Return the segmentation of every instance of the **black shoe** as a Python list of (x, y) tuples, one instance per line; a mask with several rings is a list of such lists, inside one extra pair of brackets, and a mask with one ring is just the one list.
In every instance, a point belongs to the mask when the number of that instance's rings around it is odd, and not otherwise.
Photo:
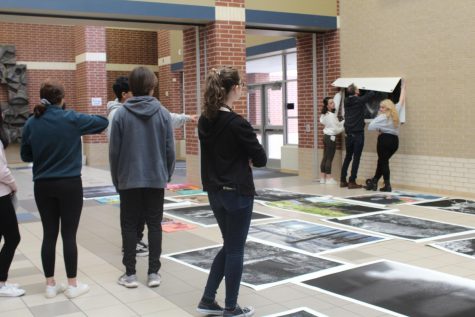
[(389, 185), (385, 185), (384, 187), (380, 188), (380, 191), (383, 192), (391, 192), (392, 190), (391, 186)]
[(377, 182), (373, 179), (368, 179), (367, 178), (366, 183), (365, 189), (367, 190), (371, 190), (376, 191), (377, 189)]
[(223, 314), (224, 309), (215, 301), (210, 304), (205, 303), (203, 300), (201, 300), (196, 310), (200, 313), (204, 315), (218, 316), (222, 316)]
[(224, 310), (223, 317), (249, 317), (253, 316), (255, 311), (253, 307), (246, 307), (242, 308), (237, 305), (235, 309), (231, 311), (229, 310)]

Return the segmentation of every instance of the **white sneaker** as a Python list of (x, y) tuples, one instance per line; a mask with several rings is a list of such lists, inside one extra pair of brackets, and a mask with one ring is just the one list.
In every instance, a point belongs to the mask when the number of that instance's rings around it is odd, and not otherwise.
[(136, 288), (139, 286), (136, 275), (135, 274), (133, 275), (128, 276), (128, 275), (124, 273), (118, 280), (118, 284), (121, 285), (125, 286), (127, 288)]
[(148, 275), (148, 279), (147, 283), (148, 287), (157, 287), (160, 285), (161, 281), (161, 275), (158, 273), (152, 273)]
[(4, 286), (0, 287), (0, 297), (16, 297), (21, 296), (25, 294), (25, 290), (24, 290), (20, 288), (5, 284)]
[(63, 292), (66, 288), (66, 286), (62, 284), (58, 284), (57, 282), (57, 284), (53, 286), (49, 285), (46, 286), (45, 295), (46, 298), (52, 298), (56, 297), (57, 294)]
[(319, 183), (321, 184), (325, 184), (326, 183), (325, 178), (320, 178)]
[(90, 289), (88, 285), (77, 282), (77, 285), (75, 286), (69, 285), (67, 288), (64, 292), (65, 296), (69, 298), (70, 299), (75, 298), (84, 294), (88, 293)]
[(326, 180), (326, 184), (332, 185), (336, 185), (338, 183), (332, 178)]

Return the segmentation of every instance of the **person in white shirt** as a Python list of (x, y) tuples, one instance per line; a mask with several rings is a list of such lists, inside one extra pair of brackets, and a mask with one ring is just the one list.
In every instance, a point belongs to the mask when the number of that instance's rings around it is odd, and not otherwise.
[(13, 260), (16, 249), (20, 241), (20, 234), (14, 206), (12, 200), (17, 190), (15, 180), (8, 168), (4, 149), (8, 146), (9, 142), (8, 138), (3, 127), (3, 115), (0, 107), (0, 239), (3, 238), (4, 243), (0, 253), (0, 297), (14, 297), (23, 295), (26, 290), (20, 289), (18, 284), (13, 284), (7, 283), (9, 269)]
[(399, 102), (395, 105), (389, 98), (380, 102), (380, 111), (377, 117), (369, 124), (368, 129), (370, 131), (378, 131), (377, 149), (378, 159), (377, 166), (374, 177), (371, 179), (367, 179), (365, 189), (370, 190), (377, 190), (378, 181), (383, 175), (384, 185), (379, 191), (386, 192), (391, 192), (389, 160), (397, 150), (399, 145), (399, 131), (401, 123), (400, 120), (400, 115), (401, 111), (405, 105), (405, 97), (406, 93), (405, 88), (405, 82), (402, 80), (401, 87), (401, 92)]
[(338, 184), (331, 176), (331, 171), (332, 163), (336, 149), (336, 136), (344, 131), (344, 121), (339, 121), (337, 116), (338, 110), (338, 106), (336, 106), (333, 99), (329, 97), (323, 98), (323, 107), (321, 112), (320, 121), (324, 126), (323, 132), (324, 136), (323, 140), (324, 146), (324, 152), (320, 167), (321, 173), (320, 184)]

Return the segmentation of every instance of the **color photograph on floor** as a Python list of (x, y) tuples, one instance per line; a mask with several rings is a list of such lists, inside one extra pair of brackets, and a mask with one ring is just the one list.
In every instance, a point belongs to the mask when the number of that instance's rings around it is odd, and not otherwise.
[(420, 242), (427, 241), (439, 238), (447, 238), (451, 236), (456, 236), (462, 234), (466, 234), (474, 232), (475, 228), (461, 226), (425, 219), (412, 217), (391, 213), (381, 213), (379, 214), (367, 215), (324, 220), (329, 222), (348, 226), (364, 230), (370, 232), (383, 234), (394, 237), (416, 241)]
[(373, 213), (387, 211), (391, 211), (385, 208), (351, 203), (327, 197), (310, 197), (306, 198), (301, 198), (292, 200), (288, 200), (267, 202), (263, 203), (267, 206), (292, 211), (302, 212), (323, 217), (342, 217), (350, 215)]
[(365, 303), (388, 313), (392, 312), (406, 316), (433, 317), (462, 317), (475, 315), (475, 281), (415, 266), (392, 261), (379, 261), (374, 263), (364, 264), (360, 266), (303, 282), (303, 284), (328, 293), (361, 303)]
[(389, 239), (388, 238), (363, 234), (352, 231), (340, 229), (299, 220), (287, 220), (283, 221), (250, 226), (249, 235), (253, 239), (265, 242), (280, 245), (293, 250), (300, 251), (305, 251), (311, 253), (320, 253), (328, 251), (344, 250)]
[[(285, 283), (299, 280), (310, 274), (325, 274), (330, 269), (337, 267), (344, 264), (338, 262), (293, 251), (283, 248), (248, 240), (246, 243), (244, 258), (244, 266), (242, 278), (242, 284), (250, 287), (256, 290), (260, 290)], [(200, 270), (204, 272), (209, 272), (214, 257), (221, 248), (221, 246), (217, 246), (181, 252), (164, 256), (165, 257)]]

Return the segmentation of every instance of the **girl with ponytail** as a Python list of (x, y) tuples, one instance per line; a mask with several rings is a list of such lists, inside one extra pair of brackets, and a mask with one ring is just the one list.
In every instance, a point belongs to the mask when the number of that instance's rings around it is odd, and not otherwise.
[[(201, 152), (201, 176), (204, 190), (208, 192), (210, 204), (217, 221), (223, 237), (223, 247), (214, 259), (203, 295), (196, 311), (205, 315), (228, 316), (251, 316), (255, 313), (252, 307), (240, 307), (237, 303), (239, 289), (243, 268), (244, 248), (252, 214), (255, 191), (251, 166), (262, 167), (266, 165), (267, 159), (265, 151), (258, 141), (256, 135), (248, 121), (234, 111), (232, 105), (241, 98), (243, 84), (236, 69), (229, 67), (223, 67), (219, 69), (212, 69), (207, 77), (204, 98), (203, 112), (198, 123), (198, 127)], [(215, 300), (217, 290), (224, 276), (226, 281), (226, 289), (225, 308), (221, 307)]]
[[(34, 197), (41, 217), (43, 229), (43, 239), (41, 251), (41, 256), (44, 273), (46, 280), (46, 297), (51, 298), (63, 291), (68, 298), (73, 298), (89, 292), (88, 285), (80, 283), (76, 280), (78, 255), (76, 240), (76, 234), (79, 224), (83, 201), (83, 193), (81, 175), (82, 162), (81, 141), (81, 135), (101, 133), (108, 125), (107, 118), (95, 115), (88, 115), (64, 110), (64, 88), (62, 84), (52, 81), (47, 81), (41, 84), (40, 93), (41, 103), (34, 108), (34, 115), (28, 119), (23, 129), (21, 149), (21, 157), (24, 162), (33, 162)], [(56, 243), (60, 228), (63, 242), (63, 251), (68, 283), (67, 287), (56, 282), (54, 275), (55, 265)]]
[(387, 192), (391, 192), (389, 160), (396, 151), (397, 151), (399, 143), (400, 115), (401, 110), (405, 105), (405, 81), (402, 80), (400, 97), (399, 102), (395, 105), (389, 98), (380, 102), (380, 111), (377, 117), (369, 124), (368, 129), (370, 131), (378, 131), (377, 149), (378, 159), (376, 171), (374, 177), (371, 179), (367, 179), (365, 188), (368, 190), (377, 190), (378, 182), (382, 175), (383, 177), (385, 186), (380, 189), (380, 191)]

